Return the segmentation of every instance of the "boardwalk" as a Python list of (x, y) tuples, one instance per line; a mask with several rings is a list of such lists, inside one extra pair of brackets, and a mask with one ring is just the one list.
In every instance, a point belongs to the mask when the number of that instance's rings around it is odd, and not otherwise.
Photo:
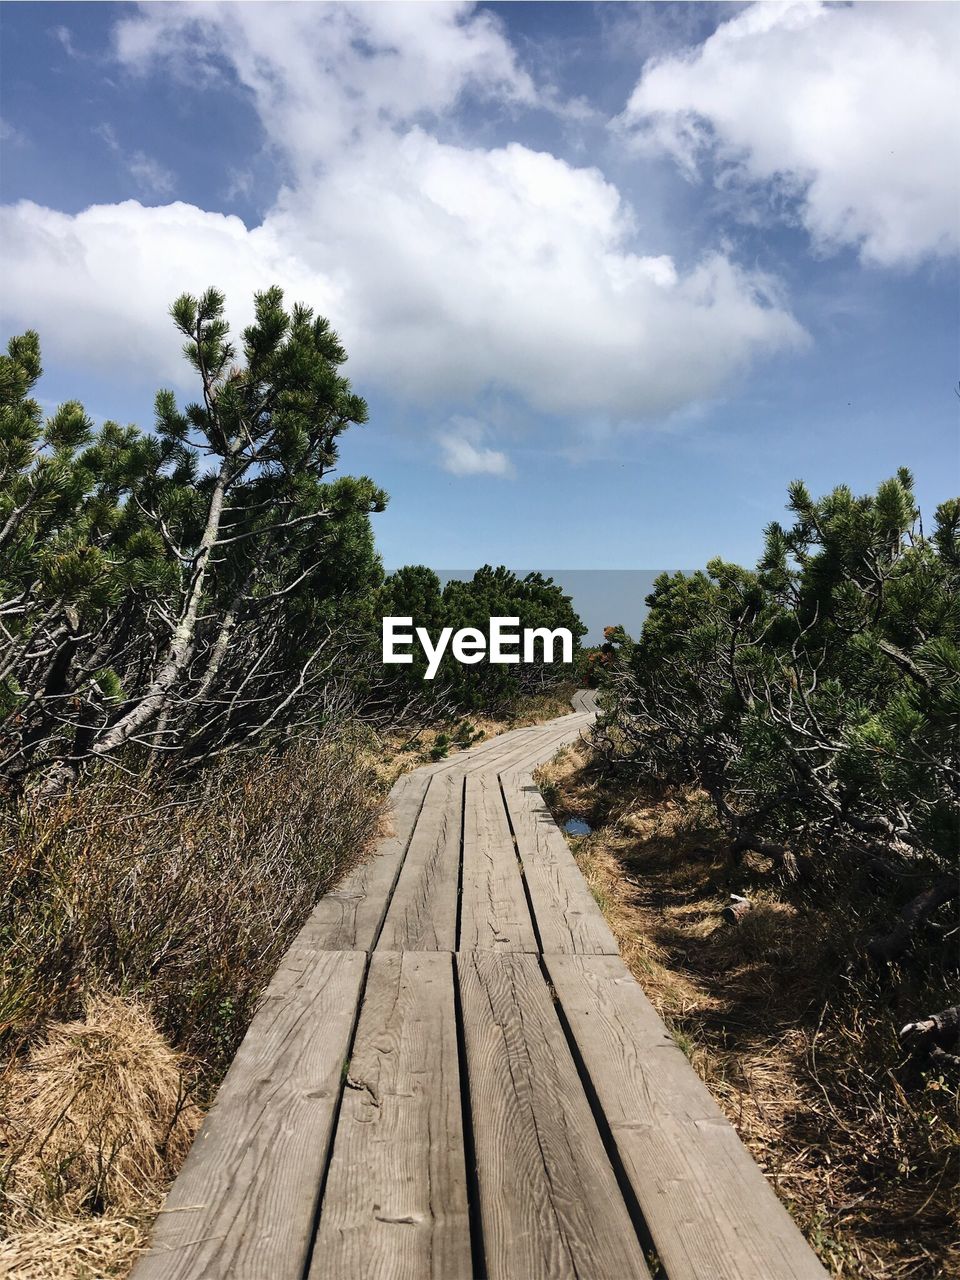
[(402, 778), (392, 790), (392, 833), (340, 887), (321, 901), (279, 968), (156, 1225), (152, 1248), (134, 1270), (134, 1280), (547, 1280), (620, 1280), (652, 1274), (681, 1280), (822, 1280), (825, 1272), (619, 957), (615, 942), (531, 777), (533, 768), (586, 729), (593, 715), (588, 695), (578, 695), (574, 714), (510, 734)]

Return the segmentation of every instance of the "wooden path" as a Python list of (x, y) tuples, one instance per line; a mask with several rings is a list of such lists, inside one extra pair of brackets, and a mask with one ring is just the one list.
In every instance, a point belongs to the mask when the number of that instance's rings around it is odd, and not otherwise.
[(401, 778), (392, 791), (393, 832), (315, 911), (282, 962), (158, 1220), (151, 1249), (136, 1266), (133, 1280), (562, 1280), (616, 1280), (653, 1275), (673, 1280), (822, 1280), (825, 1273), (764, 1177), (619, 958), (616, 944), (530, 774), (590, 724), (591, 695), (579, 694), (572, 715), (504, 736)]

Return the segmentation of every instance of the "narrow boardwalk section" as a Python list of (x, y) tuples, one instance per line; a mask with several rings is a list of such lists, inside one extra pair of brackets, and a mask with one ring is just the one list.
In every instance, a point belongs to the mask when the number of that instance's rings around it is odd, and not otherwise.
[(134, 1280), (661, 1280), (822, 1280), (826, 1273), (620, 958), (615, 942), (533, 780), (533, 769), (590, 726), (593, 695), (580, 693), (571, 715), (512, 733), (402, 777), (391, 792), (391, 829), (370, 857), (319, 903), (280, 966), (156, 1224), (151, 1247), (134, 1269)]

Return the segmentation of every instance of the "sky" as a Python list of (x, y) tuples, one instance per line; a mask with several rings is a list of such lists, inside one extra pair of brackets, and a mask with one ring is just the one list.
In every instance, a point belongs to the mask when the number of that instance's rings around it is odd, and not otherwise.
[(307, 4), (4, 4), (0, 37), (0, 262), (4, 337), (32, 326), (42, 335), (44, 406), (79, 398), (94, 418), (151, 424), (154, 391), (169, 385), (186, 401), (196, 392), (167, 311), (175, 295), (218, 285), (238, 328), (251, 317), (253, 292), (274, 283), (332, 320), (351, 355), (346, 372), (370, 406), (370, 422), (344, 436), (340, 471), (370, 474), (392, 497), (374, 525), (385, 564), (635, 569), (694, 568), (716, 555), (752, 564), (768, 521), (783, 518), (786, 484), (801, 476), (818, 495), (841, 483), (865, 493), (903, 464), (912, 469), (924, 513), (960, 491), (958, 336), (960, 6), (949, 4)]

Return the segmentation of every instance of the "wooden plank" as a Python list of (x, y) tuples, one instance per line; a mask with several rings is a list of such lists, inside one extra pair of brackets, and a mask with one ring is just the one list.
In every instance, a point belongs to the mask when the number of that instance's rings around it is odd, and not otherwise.
[(617, 944), (573, 857), (566, 840), (529, 775), (508, 774), (501, 779), (543, 953), (618, 954)]
[(497, 756), (478, 761), (465, 767), (464, 773), (479, 771), (502, 773), (519, 769), (530, 769), (540, 762), (551, 758), (564, 743), (575, 739), (587, 721), (579, 718), (565, 717), (566, 723), (548, 728), (540, 727), (539, 731)]
[(498, 772), (505, 768), (513, 767), (516, 761), (528, 755), (537, 753), (546, 738), (552, 738), (558, 734), (558, 729), (547, 729), (539, 725), (534, 731), (519, 731), (515, 739), (512, 735), (505, 735), (499, 752), (474, 759), (465, 759), (463, 770), (465, 774), (479, 771), (490, 772)]
[(532, 742), (540, 726), (537, 726), (500, 734), (464, 751), (457, 752), (436, 764), (425, 767), (436, 773), (443, 773), (490, 760), (496, 755), (512, 752), (526, 740)]
[(429, 774), (416, 771), (402, 776), (391, 790), (389, 820), (392, 831), (378, 842), (374, 849), (338, 886), (319, 901), (297, 941), (300, 945), (331, 950), (369, 950), (373, 945), (382, 921), (430, 781)]
[(487, 1280), (621, 1280), (648, 1275), (639, 1244), (535, 956), (477, 952), (457, 956), (463, 1016)]
[(575, 723), (564, 726), (528, 745), (525, 750), (517, 754), (511, 762), (501, 768), (501, 772), (511, 771), (530, 772), (538, 766), (550, 760), (565, 746), (575, 743), (580, 737), (584, 729), (592, 723), (592, 718), (570, 717)]
[(273, 980), (157, 1220), (150, 1251), (135, 1265), (133, 1280), (300, 1280), (308, 1255), (320, 1185), (366, 965), (365, 953), (318, 951), (302, 962), (285, 961)]
[(593, 711), (588, 714), (569, 714), (525, 728), (506, 732), (463, 752), (459, 752), (445, 760), (425, 768), (437, 773), (460, 769), (467, 772), (494, 764), (494, 757), (502, 757), (501, 768), (513, 765), (506, 757), (515, 755), (520, 759), (524, 754), (520, 748), (529, 748), (529, 758), (537, 760), (549, 758), (549, 746), (555, 737), (559, 740), (568, 736), (573, 740), (594, 720)]
[(597, 710), (597, 694), (595, 690), (589, 689), (585, 689), (576, 691), (571, 700), (571, 704), (576, 712), (582, 712), (595, 715)]
[(373, 957), (348, 1075), (322, 1207), (309, 1280), (470, 1280), (472, 1270), (454, 997), (452, 956), (448, 953), (377, 953)]
[(824, 1280), (824, 1270), (756, 1163), (666, 1030), (641, 989), (617, 956), (548, 956), (545, 963), (656, 1248), (672, 1280)]
[(453, 772), (434, 777), (413, 833), (377, 946), (381, 950), (455, 950), (456, 921), (460, 855), (463, 777)]
[(507, 819), (497, 774), (484, 771), (467, 775), (465, 795), (461, 917), (458, 949), (465, 951), (480, 949), (535, 952), (538, 948), (523, 887), (517, 855)]

